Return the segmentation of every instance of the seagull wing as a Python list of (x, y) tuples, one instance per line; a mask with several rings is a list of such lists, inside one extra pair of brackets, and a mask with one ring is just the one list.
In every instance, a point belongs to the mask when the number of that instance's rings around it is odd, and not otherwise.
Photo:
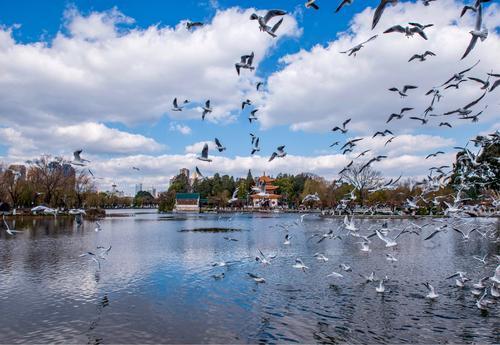
[(208, 158), (208, 145), (209, 144), (205, 143), (201, 154), (203, 158)]
[(441, 231), (437, 230), (435, 231), (425, 238), (424, 240), (428, 240), (432, 238)]
[(347, 119), (346, 121), (344, 121), (342, 125), (345, 130), (345, 126), (351, 121), (351, 118)]
[(407, 61), (410, 62), (415, 59), (420, 59), (422, 56), (418, 54), (415, 54)]
[(377, 38), (378, 36), (379, 35), (375, 35), (371, 37), (367, 40), (359, 44), (362, 45), (371, 41)]
[(252, 65), (254, 57), (254, 52), (252, 52), (248, 57), (247, 63), (250, 67)]
[(478, 78), (472, 77), (470, 77), (467, 79), (475, 81), (483, 85), (487, 84), (486, 83), (486, 82)]
[(271, 32), (274, 33), (276, 32), (279, 27), (282, 23), (283, 22), (283, 18), (281, 19), (272, 27)]
[(482, 6), (480, 2), (479, 5), (477, 8), (476, 19), (475, 26), (475, 30), (479, 31), (480, 29), (481, 31), (482, 19)]
[(388, 4), (389, 0), (381, 0), (375, 11), (372, 22), (372, 30), (375, 28), (379, 21), (384, 11), (387, 4)]
[(491, 87), (489, 91), (490, 92), (491, 92), (500, 85), (500, 79), (499, 79), (495, 81)]
[(459, 232), (464, 238), (465, 236), (465, 234), (460, 230), (454, 227), (452, 229), (457, 232)]
[(405, 33), (405, 28), (403, 26), (399, 25), (395, 25), (384, 31), (384, 33), (389, 33), (396, 32)]
[[(480, 60), (478, 60), (474, 65), (469, 68), (466, 69), (458, 73), (461, 75), (462, 75), (468, 72), (473, 69), (473, 68), (479, 64)], [(450, 78), (452, 79), (455, 77)]]
[(268, 161), (270, 162), (276, 158), (277, 154), (276, 152), (273, 152), (271, 156)]
[(272, 18), (276, 16), (282, 16), (287, 14), (287, 12), (286, 11), (274, 9), (275, 10), (269, 10), (264, 17), (264, 22), (267, 24), (268, 21)]
[(215, 138), (215, 143), (219, 149), (220, 147), (221, 149), (222, 145), (218, 139), (219, 138)]
[(348, 0), (343, 0), (336, 9), (335, 12), (336, 13), (338, 13), (345, 4), (348, 3)]
[(464, 59), (470, 52), (475, 46), (477, 42), (478, 38), (477, 36), (472, 36), (472, 37), (468, 46), (464, 54), (461, 59)]
[(482, 99), (486, 94), (486, 92), (484, 92), (482, 96), (481, 96), (477, 99), (465, 106), (464, 109), (466, 109), (466, 110), (477, 104)]

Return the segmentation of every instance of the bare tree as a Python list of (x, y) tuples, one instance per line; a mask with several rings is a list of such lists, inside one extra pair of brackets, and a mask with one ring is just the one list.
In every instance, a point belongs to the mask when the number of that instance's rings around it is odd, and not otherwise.
[(38, 192), (42, 193), (43, 197), (44, 203), (54, 205), (58, 204), (61, 200), (64, 201), (69, 187), (74, 188), (74, 169), (60, 157), (52, 157), (49, 155), (42, 155), (41, 157), (32, 161), (28, 173), (28, 178), (36, 187)]
[(20, 205), (21, 197), (23, 193), (26, 189), (27, 184), (25, 179), (26, 175), (26, 170), (24, 166), (12, 165), (5, 169), (1, 169), (0, 176), (0, 190), (2, 190), (3, 197), (10, 200), (14, 208)]
[(87, 195), (95, 190), (95, 185), (93, 182), (91, 177), (87, 174), (87, 170), (81, 170), (78, 174), (75, 179), (74, 191), (75, 199), (75, 203), (77, 207), (82, 207), (85, 199)]
[(376, 188), (381, 186), (383, 182), (383, 179), (380, 172), (372, 169), (370, 166), (368, 166), (362, 169), (363, 165), (359, 164), (354, 164), (346, 170), (341, 174), (341, 179), (347, 182), (355, 187), (359, 191), (360, 203), (362, 207), (364, 205), (364, 201), (367, 196), (368, 190)]

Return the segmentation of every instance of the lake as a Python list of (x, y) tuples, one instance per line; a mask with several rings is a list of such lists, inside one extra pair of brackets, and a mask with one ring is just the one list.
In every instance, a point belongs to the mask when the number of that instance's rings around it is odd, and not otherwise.
[[(420, 235), (412, 233), (400, 235), (397, 246), (389, 248), (377, 237), (371, 237), (370, 252), (360, 251), (359, 238), (348, 236), (341, 219), (323, 219), (316, 215), (306, 215), (301, 223), (298, 215), (279, 214), (169, 215), (146, 211), (116, 210), (100, 222), (102, 231), (95, 232), (96, 222), (85, 220), (81, 227), (70, 217), (9, 220), (9, 227), (25, 231), (10, 237), (2, 228), (0, 235), (0, 343), (340, 343), (500, 343), (499, 303), (490, 306), (489, 312), (479, 311), (470, 287), (482, 277), (492, 276), (498, 263), (499, 244), (475, 231), (467, 242), (449, 227), (428, 241), (424, 237), (451, 220), (413, 219), (419, 226), (433, 221), (435, 225), (423, 228)], [(468, 219), (464, 229), (475, 227), (484, 233), (498, 231), (498, 219)], [(354, 218), (354, 222), (362, 234), (367, 235), (382, 227), (383, 220)], [(368, 283), (362, 276), (374, 271), (377, 278), (387, 277), (385, 293), (376, 293), (378, 282)], [(463, 289), (456, 287), (454, 279), (445, 279), (457, 271), (465, 271), (471, 280)], [(387, 220), (388, 229), (401, 229), (409, 224), (409, 220)], [(277, 255), (268, 266), (255, 261), (260, 249), (267, 256)], [(433, 301), (426, 298), (425, 281), (434, 286), (439, 297)], [(331, 229), (343, 239), (327, 239), (318, 243), (319, 235)], [(102, 255), (100, 270), (90, 256), (79, 257), (89, 251)], [(310, 268), (304, 271), (292, 267), (298, 257)], [(312, 255), (321, 252), (330, 260), (321, 263)], [(265, 283), (257, 283), (247, 273), (265, 278)], [(347, 272), (338, 267), (342, 263), (351, 266), (353, 271)], [(387, 252), (398, 258), (397, 263), (386, 260)], [(290, 245), (283, 245), (286, 232), (291, 235)], [(111, 247), (108, 255), (96, 246)], [(486, 264), (471, 256), (486, 256)], [(234, 231), (195, 231), (212, 228)], [(344, 277), (326, 277), (334, 271)], [(224, 261), (226, 266), (211, 266)]]

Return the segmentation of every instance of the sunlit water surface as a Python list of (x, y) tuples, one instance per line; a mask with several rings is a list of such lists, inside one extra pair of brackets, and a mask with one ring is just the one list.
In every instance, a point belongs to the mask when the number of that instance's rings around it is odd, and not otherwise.
[[(159, 215), (154, 212), (114, 211), (133, 214), (127, 217), (109, 217), (101, 221), (102, 232), (95, 232), (95, 223), (87, 221), (79, 229), (71, 218), (19, 219), (11, 222), (11, 228), (24, 229), (24, 233), (11, 238), (2, 230), (0, 234), (0, 343), (254, 343), (258, 342), (279, 343), (303, 342), (338, 343), (500, 343), (499, 301), (485, 314), (476, 308), (470, 287), (462, 290), (454, 286), (454, 280), (444, 278), (458, 270), (466, 271), (473, 281), (493, 273), (498, 261), (492, 256), (499, 253), (499, 246), (473, 232), (469, 241), (463, 242), (460, 235), (453, 231), (444, 232), (428, 241), (423, 241), (424, 235), (402, 235), (395, 248), (386, 248), (378, 238), (372, 238), (371, 253), (362, 253), (356, 238), (325, 240), (317, 245), (317, 238), (309, 239), (311, 235), (340, 227), (342, 220), (322, 219), (315, 215), (307, 216), (300, 222), (297, 215)], [(98, 245), (112, 247), (99, 272), (94, 262), (79, 254), (95, 250)], [(379, 277), (388, 276), (387, 291), (380, 295), (374, 290), (378, 283), (367, 283), (359, 274), (368, 275), (372, 270)], [(265, 267), (254, 260), (259, 248), (266, 254), (279, 254), (269, 265)], [(422, 283), (429, 281), (441, 296), (434, 302), (425, 299), (426, 289)], [(210, 227), (242, 229), (231, 233), (180, 231)], [(499, 227), (496, 219), (477, 219), (472, 221), (479, 229)], [(356, 223), (366, 235), (370, 226), (380, 226), (382, 221), (356, 219)], [(300, 257), (309, 268), (305, 273), (291, 266)], [(409, 223), (405, 220), (389, 220), (389, 228), (401, 228)], [(266, 283), (257, 285), (246, 272), (265, 277)], [(325, 264), (312, 257), (317, 251), (323, 253), (330, 259)], [(491, 253), (486, 265), (471, 257)], [(391, 253), (400, 260), (393, 264), (386, 260), (385, 253)], [(292, 234), (291, 245), (282, 245), (286, 231)], [(231, 261), (227, 267), (212, 267), (212, 262)], [(339, 263), (350, 264), (353, 272), (342, 272)], [(343, 273), (344, 278), (325, 277), (334, 271)], [(429, 219), (418, 219), (415, 223), (424, 224)], [(224, 272), (224, 279), (212, 278)], [(286, 230), (277, 224), (288, 224)], [(225, 236), (239, 241), (228, 241)]]

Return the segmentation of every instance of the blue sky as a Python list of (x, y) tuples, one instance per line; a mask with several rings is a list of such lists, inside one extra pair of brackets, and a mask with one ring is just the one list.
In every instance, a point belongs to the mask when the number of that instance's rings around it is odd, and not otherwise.
[[(93, 168), (108, 181), (116, 181), (127, 190), (138, 181), (161, 188), (180, 167), (194, 168), (196, 164), (209, 175), (217, 171), (241, 176), (249, 167), (273, 173), (311, 171), (332, 179), (350, 157), (341, 156), (337, 148), (328, 148), (337, 139), (343, 143), (348, 137), (367, 136), (365, 147), (376, 153), (389, 153), (394, 160), (379, 167), (386, 175), (420, 176), (431, 163), (445, 163), (453, 158), (452, 145), (461, 145), (476, 134), (499, 128), (498, 106), (490, 95), (478, 106), (477, 111), (485, 109), (480, 122), (473, 124), (451, 118), (454, 128), (445, 130), (437, 124), (445, 118), (435, 118), (426, 127), (408, 119), (385, 125), (387, 116), (405, 106), (413, 106), (417, 117), (429, 104), (423, 92), (479, 59), (481, 63), (474, 71), (476, 77), (484, 77), (500, 56), (498, 4), (487, 4), (483, 20), (490, 30), (489, 39), (478, 45), (467, 59), (460, 61), (461, 50), (465, 49), (474, 19), (473, 14), (458, 19), (461, 3), (449, 0), (434, 3), (428, 8), (419, 3), (405, 2), (387, 9), (378, 28), (372, 32), (369, 24), (376, 1), (356, 1), (335, 15), (336, 2), (318, 0), (320, 11), (306, 9), (302, 1), (275, 1), (272, 6), (289, 12), (275, 40), (258, 31), (257, 23), (248, 20), (248, 9), (269, 10), (269, 1), (188, 1), (176, 3), (161, 1), (105, 1), (30, 1), (0, 2), (0, 22), (5, 34), (0, 40), (0, 61), (7, 61), (0, 78), (3, 85), (0, 129), (4, 138), (0, 148), (0, 161), (14, 162), (45, 153), (71, 158), (71, 151), (81, 147), (94, 163)], [(429, 41), (381, 34), (388, 26), (416, 19), (435, 24), (429, 31)], [(170, 112), (172, 97), (189, 97), (193, 108), (208, 98), (212, 99), (215, 116), (203, 122), (196, 109), (178, 114)], [(464, 105), (479, 95), (477, 86), (470, 83), (455, 92), (448, 91), (436, 113)], [(217, 136), (228, 148), (213, 165), (197, 163), (194, 149)], [(257, 51), (256, 73), (244, 71), (241, 78), (231, 71), (239, 55)], [(368, 139), (375, 131), (389, 128), (398, 136), (399, 144), (390, 149)], [(403, 100), (388, 92), (387, 87), (417, 82), (421, 89)], [(260, 116), (258, 123), (248, 124), (247, 111), (240, 113), (239, 104), (245, 98), (252, 98)], [(364, 40), (375, 33), (380, 35), (354, 58), (337, 53)], [(407, 63), (407, 55), (433, 48), (438, 56), (425, 63)], [(281, 161), (267, 165), (267, 158), (278, 145), (285, 145), (289, 156)], [(250, 157), (250, 131), (260, 137), (262, 152), (254, 158)], [(189, 35), (179, 23), (187, 18), (207, 24)], [(353, 118), (348, 136), (329, 131), (348, 117)], [(446, 157), (422, 164), (423, 156), (438, 149), (446, 150)], [(130, 176), (129, 167), (141, 163), (143, 168), (137, 176)], [(266, 82), (266, 88), (258, 94), (252, 89), (257, 81)]]

